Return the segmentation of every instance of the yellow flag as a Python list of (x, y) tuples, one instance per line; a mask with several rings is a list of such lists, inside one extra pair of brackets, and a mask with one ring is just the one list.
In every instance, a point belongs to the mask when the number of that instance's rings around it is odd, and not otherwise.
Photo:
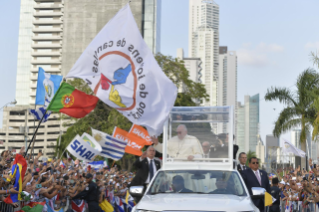
[(130, 195), (128, 189), (126, 195), (125, 200), (126, 204), (128, 204), (128, 200)]
[(265, 199), (264, 203), (265, 201), (265, 206), (269, 206), (270, 205), (274, 202), (276, 201), (276, 199), (272, 197), (272, 195), (267, 192), (265, 192)]
[(99, 204), (99, 205), (103, 211), (108, 212), (113, 212), (114, 210), (113, 206), (105, 199), (103, 199), (105, 200), (100, 203)]

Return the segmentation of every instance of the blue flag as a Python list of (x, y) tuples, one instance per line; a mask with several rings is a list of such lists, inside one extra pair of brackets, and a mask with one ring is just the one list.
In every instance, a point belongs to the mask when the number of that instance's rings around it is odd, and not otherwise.
[(52, 75), (48, 73), (44, 73), (46, 72), (40, 67), (39, 66), (38, 77), (37, 85), (36, 96), (35, 105), (45, 105), (47, 99), (47, 102), (50, 102), (53, 97), (55, 93), (58, 89), (61, 83), (63, 77), (58, 75)]
[(40, 121), (42, 119), (43, 115), (44, 114), (46, 115), (45, 116), (42, 121), (43, 123), (47, 121), (51, 113), (51, 111), (49, 111), (45, 114), (46, 108), (44, 107), (40, 107), (42, 108), (34, 109), (29, 109), (29, 114), (30, 114), (36, 119)]

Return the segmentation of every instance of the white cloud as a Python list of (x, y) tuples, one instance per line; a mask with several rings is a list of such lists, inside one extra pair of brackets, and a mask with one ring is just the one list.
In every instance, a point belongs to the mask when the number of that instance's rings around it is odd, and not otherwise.
[(310, 48), (314, 48), (319, 49), (319, 42), (307, 42), (305, 46), (305, 48), (309, 49)]
[(253, 50), (245, 49), (239, 49), (237, 52), (239, 65), (240, 64), (252, 66), (264, 66), (266, 65), (268, 61), (267, 60), (267, 56), (263, 54), (255, 54), (257, 53)]
[(279, 53), (284, 51), (284, 47), (277, 44), (267, 44), (262, 42), (255, 46), (254, 46), (249, 43), (245, 43), (241, 46), (244, 46), (238, 50), (237, 49), (238, 60), (239, 64), (243, 65), (259, 67), (265, 66), (269, 64), (274, 64), (268, 58), (268, 54), (273, 53)]

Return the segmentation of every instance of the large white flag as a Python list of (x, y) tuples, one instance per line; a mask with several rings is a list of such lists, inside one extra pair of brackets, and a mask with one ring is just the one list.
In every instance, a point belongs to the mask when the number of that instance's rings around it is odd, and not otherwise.
[(295, 156), (304, 157), (305, 157), (305, 152), (297, 148), (290, 142), (284, 139), (283, 138), (282, 147), (283, 153), (291, 153), (295, 155)]
[(169, 113), (173, 106), (177, 95), (177, 88), (161, 69), (155, 59), (151, 51), (147, 46), (140, 33), (128, 3), (110, 20), (87, 47), (67, 75), (66, 78), (80, 78), (86, 81), (98, 98), (111, 107), (115, 108), (135, 124), (146, 126), (150, 135), (158, 135), (162, 133), (164, 123), (167, 118)]

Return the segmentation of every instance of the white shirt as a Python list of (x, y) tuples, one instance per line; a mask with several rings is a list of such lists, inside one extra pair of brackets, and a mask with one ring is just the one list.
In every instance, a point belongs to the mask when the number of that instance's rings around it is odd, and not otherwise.
[(245, 165), (240, 164), (241, 170), (245, 170), (244, 167), (245, 166), (247, 170), (247, 166)]
[[(154, 171), (153, 176), (154, 178), (155, 174), (157, 171), (155, 164), (155, 159), (153, 159), (155, 158), (151, 159), (147, 157), (148, 163), (149, 165), (150, 163), (150, 161), (153, 160), (152, 164), (153, 166), (153, 173)], [(148, 176), (145, 182), (147, 184), (151, 181), (150, 177), (150, 173), (148, 173)], [(140, 161), (142, 161), (142, 160), (140, 156)]]

